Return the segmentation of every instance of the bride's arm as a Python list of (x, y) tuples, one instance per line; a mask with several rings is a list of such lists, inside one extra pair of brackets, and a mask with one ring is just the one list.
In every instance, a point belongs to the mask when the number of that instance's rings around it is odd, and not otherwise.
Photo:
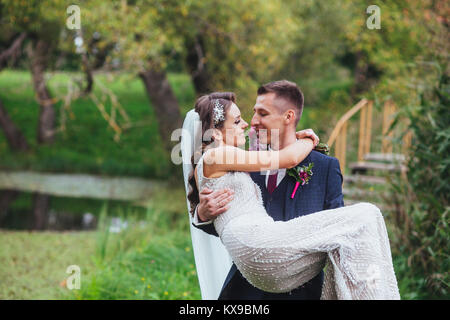
[(249, 172), (255, 172), (263, 170), (270, 170), (282, 168), (290, 168), (294, 167), (308, 156), (314, 146), (313, 140), (307, 138), (301, 139), (278, 151), (273, 150), (263, 151), (247, 151), (239, 148), (228, 146), (209, 150), (205, 155), (204, 162), (207, 171), (211, 174), (215, 172), (240, 171)]

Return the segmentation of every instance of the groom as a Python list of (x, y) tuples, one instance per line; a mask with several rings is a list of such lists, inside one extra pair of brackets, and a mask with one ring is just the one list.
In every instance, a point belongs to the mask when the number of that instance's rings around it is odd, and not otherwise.
[[(342, 184), (343, 180), (338, 160), (313, 150), (298, 166), (307, 166), (313, 162), (313, 174), (308, 184), (299, 187), (291, 200), (291, 194), (295, 186), (295, 179), (286, 174), (286, 169), (273, 170), (264, 175), (258, 172), (251, 173), (252, 180), (258, 184), (262, 192), (264, 206), (269, 215), (276, 221), (284, 221), (323, 210), (344, 206), (342, 191)], [(296, 126), (301, 117), (304, 101), (303, 94), (295, 83), (282, 80), (265, 84), (258, 89), (254, 113), (251, 124), (259, 134), (260, 144), (269, 144), (271, 149), (278, 150), (296, 141)], [(278, 299), (315, 300), (320, 299), (324, 274), (323, 270), (314, 278), (291, 292), (278, 294), (265, 292), (251, 285), (233, 264), (225, 281), (218, 300), (229, 299), (243, 300), (254, 299)], [(232, 194), (226, 190), (213, 191), (204, 188), (200, 193), (200, 202), (196, 209), (193, 224), (204, 231), (217, 236), (212, 220), (220, 214), (226, 211), (228, 202), (232, 199)], [(272, 132), (279, 132), (276, 136), (272, 136)]]

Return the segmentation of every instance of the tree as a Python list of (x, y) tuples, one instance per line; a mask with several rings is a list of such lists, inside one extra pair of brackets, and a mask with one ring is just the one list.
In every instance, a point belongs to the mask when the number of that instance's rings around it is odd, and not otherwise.
[(167, 66), (175, 60), (180, 61), (183, 69), (190, 74), (197, 94), (201, 94), (213, 91), (236, 91), (243, 105), (254, 103), (256, 88), (261, 82), (272, 80), (271, 76), (279, 68), (284, 57), (289, 53), (292, 22), (289, 18), (289, 11), (278, 4), (261, 0), (239, 1), (159, 1), (139, 1), (118, 1), (105, 3), (101, 1), (90, 1), (88, 9), (84, 9), (84, 34), (100, 33), (104, 42), (115, 42), (115, 48), (107, 59), (109, 63), (120, 61), (120, 67), (139, 75), (143, 82), (158, 118), (161, 137), (167, 148), (171, 147), (170, 138), (171, 132), (181, 126), (181, 116), (178, 103), (167, 80)]
[[(450, 152), (450, 66), (448, 58), (449, 44), (448, 1), (421, 1), (420, 6), (421, 10), (415, 10), (405, 15), (407, 19), (413, 19), (417, 28), (424, 31), (420, 33), (421, 49), (415, 60), (403, 67), (393, 81), (386, 81), (379, 89), (379, 94), (393, 94), (402, 107), (397, 114), (394, 126), (409, 134), (412, 140), (407, 159), (408, 172), (404, 175), (392, 181), (392, 197), (397, 205), (393, 216), (399, 225), (400, 253), (408, 257), (406, 270), (401, 270), (403, 276), (412, 276), (405, 291), (416, 293), (416, 298), (440, 298), (448, 296), (449, 261), (448, 256), (449, 249), (448, 234), (448, 215), (450, 210), (448, 177), (450, 173), (450, 164), (448, 160)], [(401, 145), (402, 135), (398, 135), (396, 142)], [(407, 123), (406, 128), (400, 125)]]
[(343, 35), (348, 56), (351, 63), (351, 67), (354, 72), (354, 94), (359, 94), (371, 89), (377, 84), (385, 79), (395, 79), (407, 63), (413, 62), (423, 51), (424, 39), (428, 33), (419, 21), (418, 15), (424, 11), (427, 1), (397, 1), (389, 0), (379, 4), (381, 21), (380, 29), (368, 29), (367, 20), (370, 15), (366, 11), (368, 6), (367, 1), (353, 0), (346, 2), (345, 10), (354, 18), (348, 20), (343, 29)]
[(30, 65), (34, 89), (36, 93), (38, 102), (40, 106), (40, 111), (39, 118), (37, 139), (39, 143), (51, 143), (54, 141), (55, 131), (55, 112), (52, 97), (47, 87), (45, 79), (45, 71), (48, 62), (49, 52), (51, 50), (51, 46), (50, 42), (44, 39), (36, 38), (31, 41), (31, 42), (27, 49), (28, 55), (30, 59)]
[(291, 13), (295, 29), (291, 40), (293, 48), (287, 58), (283, 61), (282, 66), (275, 78), (287, 78), (297, 83), (302, 89), (305, 94), (305, 106), (322, 107), (321, 114), (323, 118), (328, 111), (335, 113), (332, 106), (337, 102), (333, 98), (330, 104), (332, 91), (336, 89), (329, 85), (348, 83), (351, 78), (347, 66), (343, 65), (340, 58), (345, 55), (345, 41), (341, 35), (341, 31), (351, 18), (342, 2), (334, 1), (298, 1), (284, 0), (284, 5)]
[[(10, 117), (8, 113), (1, 100), (0, 101), (0, 126), (4, 133), (9, 146), (12, 151), (27, 151), (29, 148), (28, 144), (24, 136), (18, 127), (14, 123)], [(23, 32), (14, 38), (11, 45), (1, 52), (0, 57), (0, 71), (7, 65), (8, 61), (15, 58), (20, 55), (21, 49), (22, 44), (27, 34)]]
[(57, 46), (60, 34), (65, 25), (65, 16), (60, 12), (68, 6), (67, 1), (59, 0), (53, 0), (39, 1), (37, 0), (25, 1), (1, 0), (2, 18), (4, 22), (4, 28), (16, 32), (26, 33), (28, 41), (27, 52), (29, 59), (34, 88), (36, 92), (36, 97), (40, 106), (40, 110), (38, 128), (37, 139), (39, 143), (53, 143), (55, 135), (55, 116), (54, 103), (51, 94), (48, 89), (45, 79), (45, 71), (47, 67), (50, 53)]
[(6, 109), (0, 99), (0, 126), (3, 130), (5, 135), (9, 146), (12, 151), (26, 151), (30, 148), (22, 132), (18, 129), (9, 116)]
[(294, 47), (292, 41), (295, 34), (296, 26), (290, 11), (283, 3), (258, 0), (242, 1), (233, 0), (229, 1), (194, 1), (188, 2), (172, 1), (160, 11), (157, 22), (164, 31), (170, 28), (175, 29), (172, 33), (181, 38), (181, 49), (180, 53), (184, 58), (186, 69), (190, 74), (198, 95), (213, 91), (236, 91), (240, 102), (244, 105), (252, 105), (255, 99), (256, 89), (261, 83), (273, 80), (273, 75), (277, 74), (286, 58), (291, 52)]
[(102, 2), (93, 0), (87, 3), (83, 10), (82, 31), (87, 38), (92, 38), (94, 34), (98, 35), (97, 47), (112, 47), (105, 59), (105, 68), (113, 69), (118, 67), (116, 62), (120, 62), (120, 68), (124, 71), (132, 72), (141, 78), (150, 100), (155, 110), (159, 125), (159, 130), (163, 143), (167, 150), (171, 149), (170, 135), (173, 131), (181, 126), (181, 117), (178, 102), (167, 80), (165, 65), (161, 60), (163, 50), (161, 42), (167, 36), (153, 23), (156, 12), (152, 9), (150, 4), (140, 1), (130, 5), (125, 1)]

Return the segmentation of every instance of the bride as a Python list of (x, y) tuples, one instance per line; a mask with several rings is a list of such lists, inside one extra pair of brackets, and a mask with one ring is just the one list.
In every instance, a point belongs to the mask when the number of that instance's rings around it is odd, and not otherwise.
[(261, 190), (253, 181), (248, 173), (284, 168), (293, 168), (313, 150), (313, 141), (307, 138), (301, 139), (278, 151), (246, 151), (240, 148), (245, 144), (244, 128), (248, 126), (242, 118), (233, 93), (213, 93), (199, 98), (194, 107), (201, 125), (202, 145), (192, 157), (193, 172), (189, 179), (190, 191), (188, 198), (192, 214), (199, 201), (199, 189), (206, 187), (212, 190), (229, 188), (234, 191), (234, 198), (230, 203), (227, 211), (214, 219), (214, 226), (222, 242), (239, 270), (249, 283), (262, 290), (277, 293), (290, 291), (309, 281), (326, 265), (326, 272), (321, 299), (400, 299), (393, 267), (388, 237), (382, 214), (375, 205), (364, 203), (323, 211), (286, 221), (275, 221), (267, 214), (262, 201)]

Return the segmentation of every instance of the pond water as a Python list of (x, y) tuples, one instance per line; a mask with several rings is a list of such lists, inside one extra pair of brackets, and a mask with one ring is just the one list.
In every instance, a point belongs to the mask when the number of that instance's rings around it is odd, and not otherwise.
[(37, 193), (22, 192), (10, 190), (0, 190), (0, 229), (13, 230), (51, 230), (56, 231), (79, 230), (96, 230), (101, 211), (105, 211), (107, 216), (112, 218), (112, 230), (117, 230), (127, 226), (123, 217), (131, 213), (135, 216), (144, 216), (146, 211), (144, 207), (136, 206), (132, 201), (106, 200), (102, 200), (79, 198), (58, 197)]

